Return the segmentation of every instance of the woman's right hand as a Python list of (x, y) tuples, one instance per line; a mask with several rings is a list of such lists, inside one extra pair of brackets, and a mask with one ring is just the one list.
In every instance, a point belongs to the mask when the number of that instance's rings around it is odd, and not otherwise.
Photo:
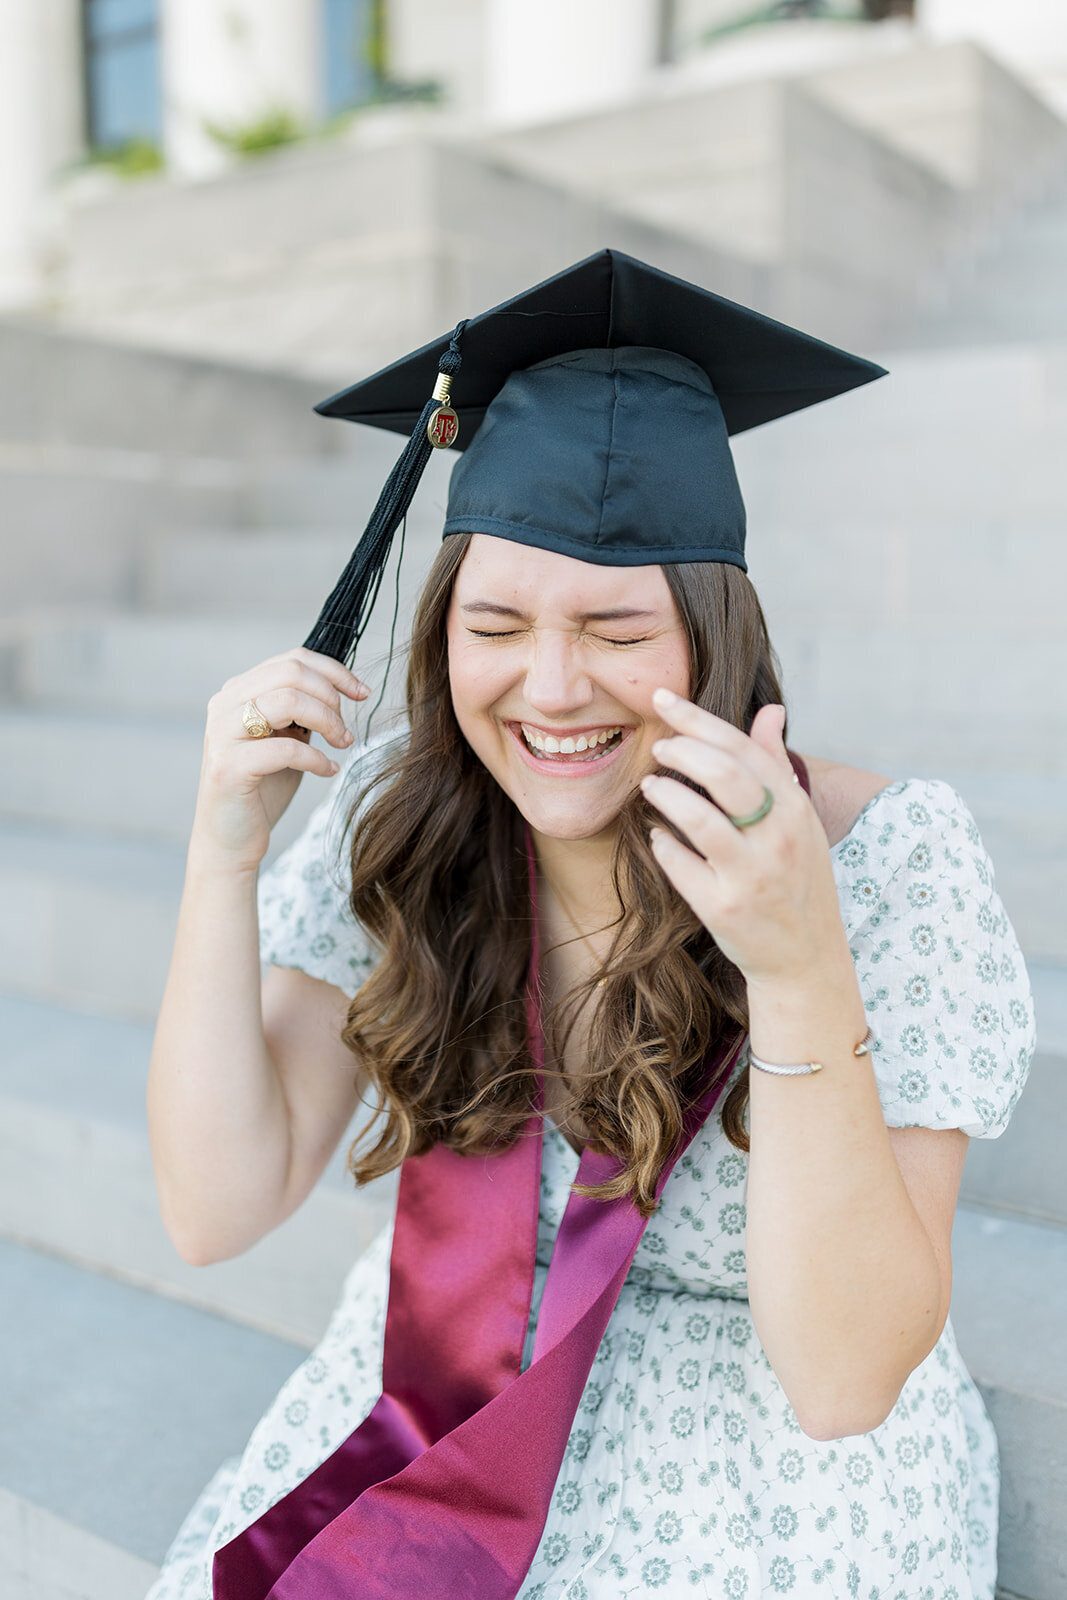
[[(344, 751), (353, 741), (341, 714), (341, 695), (360, 702), (370, 691), (347, 667), (334, 659), (300, 646), (263, 662), (227, 681), (208, 703), (203, 759), (190, 848), (200, 859), (238, 871), (254, 871), (267, 853), (272, 829), (290, 803), (305, 770), (327, 777), (335, 775), (330, 756), (310, 744), (310, 731), (318, 731), (331, 744)], [(242, 722), (242, 707), (252, 698), (275, 731), (270, 737), (250, 737)]]

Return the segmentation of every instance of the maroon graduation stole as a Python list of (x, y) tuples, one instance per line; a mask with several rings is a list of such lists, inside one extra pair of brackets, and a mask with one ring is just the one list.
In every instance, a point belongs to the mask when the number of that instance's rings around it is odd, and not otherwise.
[[(554, 1246), (539, 1313), (531, 1365), (519, 1371), (532, 1300), (539, 1207), (543, 1119), (538, 1109), (512, 1147), (487, 1156), (461, 1156), (442, 1144), (402, 1164), (392, 1249), (384, 1342), (382, 1395), (364, 1421), (318, 1468), (214, 1555), (214, 1600), (513, 1600), (534, 1558), (585, 1383), (646, 1225), (629, 1197), (603, 1202), (571, 1192)], [(705, 1089), (685, 1117), (683, 1135), (660, 1175), (655, 1194), (659, 1197), (675, 1163), (708, 1118), (732, 1073), (746, 1036), (738, 1030), (705, 1060)], [(543, 1063), (535, 902), (528, 1015), (538, 1074)], [(584, 1149), (576, 1182), (601, 1184), (622, 1170), (619, 1158)]]

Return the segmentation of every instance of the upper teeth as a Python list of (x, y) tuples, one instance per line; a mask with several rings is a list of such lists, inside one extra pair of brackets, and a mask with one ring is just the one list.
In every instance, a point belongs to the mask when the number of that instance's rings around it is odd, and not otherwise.
[(606, 728), (576, 736), (568, 736), (561, 738), (551, 735), (546, 735), (522, 723), (522, 731), (527, 743), (536, 749), (548, 754), (566, 754), (579, 753), (604, 744), (622, 731), (621, 727)]

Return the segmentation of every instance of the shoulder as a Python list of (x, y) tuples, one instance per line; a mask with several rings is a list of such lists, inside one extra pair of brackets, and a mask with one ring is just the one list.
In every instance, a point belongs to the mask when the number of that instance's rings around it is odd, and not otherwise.
[[(935, 855), (946, 865), (991, 886), (994, 870), (976, 821), (965, 798), (946, 780), (934, 777), (890, 778), (883, 774), (801, 753), (808, 766), (813, 802), (827, 835), (828, 844), (844, 865), (847, 860), (869, 872), (895, 873), (906, 861), (921, 871), (929, 868)], [(845, 843), (854, 832), (857, 838), (849, 844)]]
[(865, 769), (798, 752), (806, 765), (811, 783), (811, 799), (826, 832), (829, 846), (833, 847), (849, 833), (861, 813), (874, 797), (895, 781), (891, 777)]

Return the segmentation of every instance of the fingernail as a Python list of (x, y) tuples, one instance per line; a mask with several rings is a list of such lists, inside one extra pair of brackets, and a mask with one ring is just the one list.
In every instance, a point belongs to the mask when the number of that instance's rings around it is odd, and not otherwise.
[(675, 693), (664, 687), (659, 687), (654, 692), (653, 700), (658, 700), (660, 704), (669, 705), (676, 703), (679, 698)]
[(329, 762), (331, 772), (335, 773), (339, 771), (339, 764), (335, 761), (331, 759)]

